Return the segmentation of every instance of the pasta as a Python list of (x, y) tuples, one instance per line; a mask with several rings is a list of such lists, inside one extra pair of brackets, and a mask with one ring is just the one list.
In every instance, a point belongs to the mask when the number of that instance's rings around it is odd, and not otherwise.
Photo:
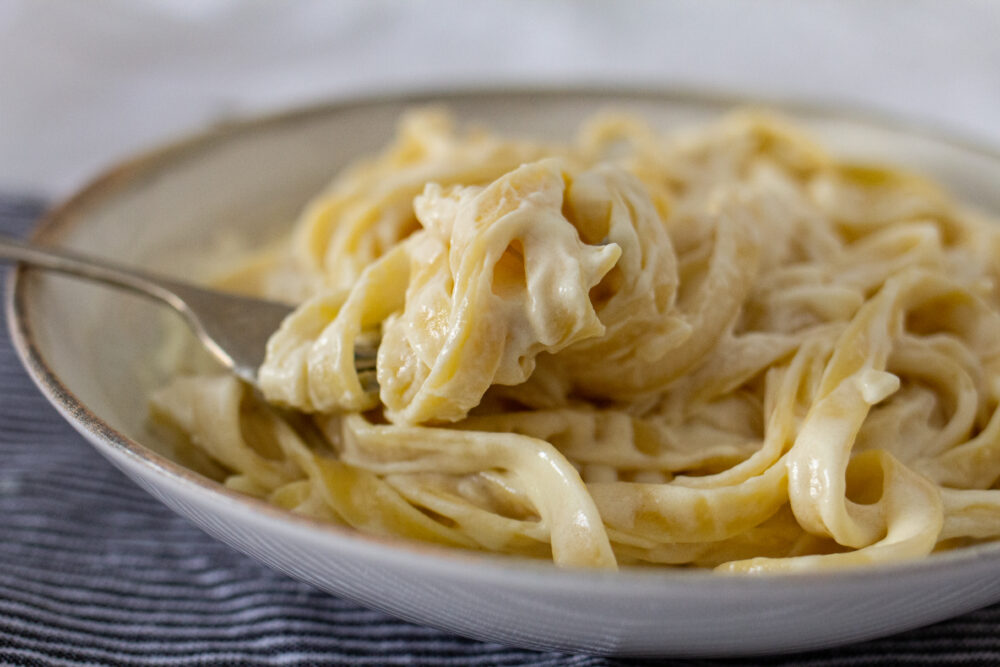
[[(707, 126), (660, 133), (633, 116), (606, 114), (589, 119), (572, 142), (543, 144), (457, 128), (445, 111), (424, 108), (405, 116), (390, 147), (345, 171), (305, 209), (286, 249), (253, 260), (222, 284), (301, 304), (273, 336), (259, 377), (263, 398), (225, 374), (179, 376), (153, 397), (153, 413), (183, 432), (227, 486), (292, 510), (374, 534), (398, 536), (460, 548), (551, 559), (559, 566), (609, 568), (626, 565), (713, 567), (726, 572), (802, 571), (910, 559), (1000, 536), (1000, 228), (922, 177), (898, 169), (839, 162), (787, 120), (761, 111), (740, 111)], [(377, 339), (376, 388), (354, 370), (355, 348)]]

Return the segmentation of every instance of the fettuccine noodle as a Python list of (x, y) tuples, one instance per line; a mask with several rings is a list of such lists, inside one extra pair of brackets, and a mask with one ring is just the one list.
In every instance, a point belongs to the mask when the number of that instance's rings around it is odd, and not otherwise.
[[(228, 486), (298, 512), (365, 531), (464, 548), (554, 560), (560, 566), (689, 565), (739, 572), (815, 570), (914, 558), (1000, 536), (1000, 263), (1000, 229), (919, 176), (895, 169), (841, 163), (785, 120), (758, 111), (738, 113), (705, 127), (660, 134), (633, 117), (606, 114), (589, 120), (570, 144), (506, 140), (483, 130), (458, 130), (442, 110), (422, 110), (406, 117), (392, 146), (344, 172), (307, 207), (286, 250), (253, 260), (224, 284), (301, 304), (272, 337), (259, 381), (266, 402), (226, 374), (179, 377), (154, 397), (154, 412), (186, 434)], [(359, 377), (354, 366), (355, 347), (379, 340), (376, 378)]]

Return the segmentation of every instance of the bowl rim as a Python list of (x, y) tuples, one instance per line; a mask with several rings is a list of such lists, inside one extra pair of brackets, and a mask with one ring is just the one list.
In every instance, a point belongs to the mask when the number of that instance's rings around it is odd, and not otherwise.
[[(624, 566), (617, 571), (560, 568), (548, 561), (451, 548), (399, 537), (372, 535), (279, 508), (263, 500), (234, 491), (175, 462), (113, 428), (77, 397), (62, 381), (46, 359), (33, 334), (29, 275), (39, 270), (18, 264), (9, 271), (4, 297), (6, 319), (15, 351), (39, 390), (70, 424), (100, 450), (101, 443), (172, 484), (290, 529), (308, 531), (312, 538), (342, 541), (342, 550), (361, 550), (386, 560), (405, 554), (413, 566), (434, 570), (442, 567), (473, 566), (477, 577), (509, 583), (511, 573), (530, 585), (543, 583), (547, 588), (595, 590), (605, 580), (639, 597), (656, 597), (667, 583), (695, 587), (724, 586), (728, 592), (772, 590), (784, 581), (795, 587), (862, 585), (887, 576), (920, 579), (961, 565), (1000, 565), (1000, 542), (985, 543), (934, 554), (918, 559), (826, 570), (729, 575), (698, 568)], [(518, 85), (463, 87), (357, 95), (223, 121), (137, 153), (108, 168), (49, 210), (33, 225), (29, 237), (36, 243), (55, 245), (91, 209), (194, 154), (246, 134), (340, 112), (389, 105), (443, 104), (476, 98), (599, 98), (700, 106), (720, 112), (739, 107), (767, 107), (802, 118), (840, 119), (944, 144), (1000, 164), (1000, 147), (948, 128), (877, 110), (814, 98), (773, 96), (696, 87), (590, 85)]]

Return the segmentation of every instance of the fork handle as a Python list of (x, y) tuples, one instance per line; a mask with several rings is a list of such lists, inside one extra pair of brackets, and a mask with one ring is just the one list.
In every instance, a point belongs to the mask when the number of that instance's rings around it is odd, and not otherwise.
[(42, 247), (0, 235), (0, 260), (12, 260), (122, 288), (150, 297), (171, 307), (182, 316), (208, 351), (228, 369), (251, 384), (255, 383), (259, 366), (263, 363), (267, 341), (293, 309), (288, 304), (218, 292), (72, 252)]
[(154, 276), (138, 270), (125, 267), (103, 259), (93, 258), (65, 250), (43, 247), (22, 240), (0, 235), (0, 260), (18, 261), (27, 264), (103, 283), (109, 283), (162, 301), (178, 310), (184, 311), (185, 305), (171, 290), (174, 285), (172, 281)]

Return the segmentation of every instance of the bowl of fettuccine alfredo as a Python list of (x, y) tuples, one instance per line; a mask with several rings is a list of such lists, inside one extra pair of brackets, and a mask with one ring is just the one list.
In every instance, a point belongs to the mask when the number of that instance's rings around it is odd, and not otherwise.
[[(98, 449), (154, 495), (218, 538), (293, 576), (412, 621), (475, 637), (533, 647), (632, 655), (736, 655), (828, 646), (914, 627), (1000, 601), (1000, 392), (1000, 153), (903, 123), (804, 105), (764, 104), (700, 94), (500, 91), (362, 100), (234, 123), (136, 159), (99, 180), (47, 217), (36, 238), (297, 307), (270, 339), (256, 390), (212, 364), (179, 322), (141, 300), (25, 270), (16, 275), (9, 299), (16, 344), (42, 390)], [(355, 349), (378, 347), (375, 371), (357, 372)]]

